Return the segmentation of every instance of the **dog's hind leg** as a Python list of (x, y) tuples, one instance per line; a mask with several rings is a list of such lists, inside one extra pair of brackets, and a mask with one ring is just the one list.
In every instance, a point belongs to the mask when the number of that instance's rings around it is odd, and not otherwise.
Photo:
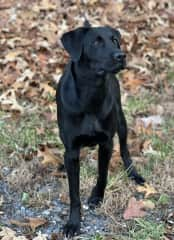
[(98, 176), (96, 185), (93, 189), (91, 195), (88, 200), (88, 203), (91, 208), (92, 208), (98, 205), (102, 202), (104, 195), (105, 188), (107, 183), (108, 167), (110, 158), (111, 158), (113, 146), (113, 140), (111, 139), (106, 142), (107, 143), (101, 144), (99, 145), (98, 158)]
[(75, 149), (77, 150), (72, 150), (66, 151), (64, 156), (65, 160), (65, 167), (67, 172), (69, 185), (70, 203), (70, 214), (69, 219), (63, 230), (65, 235), (69, 237), (79, 233), (80, 231), (80, 202), (79, 183), (80, 166), (79, 161), (79, 149)]
[(128, 175), (131, 179), (135, 180), (137, 184), (143, 184), (145, 181), (137, 172), (135, 167), (134, 167), (131, 159), (130, 156), (127, 144), (127, 125), (125, 117), (121, 107), (121, 105), (119, 105), (117, 110), (119, 111), (118, 116), (119, 116), (118, 123), (118, 130), (117, 128), (119, 138), (120, 146), (120, 150), (121, 156), (123, 160), (126, 171), (127, 169)]

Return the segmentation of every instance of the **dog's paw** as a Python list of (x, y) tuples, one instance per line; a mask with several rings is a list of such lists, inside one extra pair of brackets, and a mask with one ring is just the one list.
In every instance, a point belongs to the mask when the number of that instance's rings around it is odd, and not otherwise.
[(91, 209), (93, 209), (101, 205), (103, 198), (96, 196), (90, 196), (88, 200), (88, 204)]
[(144, 185), (145, 181), (145, 179), (139, 174), (137, 172), (134, 168), (128, 175), (130, 179), (134, 180), (137, 184), (142, 185)]
[(79, 234), (80, 232), (80, 222), (78, 223), (73, 223), (72, 221), (68, 221), (67, 223), (63, 228), (63, 233), (66, 237), (70, 238), (68, 237), (72, 237)]

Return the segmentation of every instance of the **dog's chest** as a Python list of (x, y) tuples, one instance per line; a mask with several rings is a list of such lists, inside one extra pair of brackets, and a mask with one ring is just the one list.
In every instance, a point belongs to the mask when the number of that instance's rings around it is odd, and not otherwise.
[[(82, 108), (83, 108), (85, 112), (89, 113), (91, 118), (92, 119), (94, 120), (96, 118), (95, 113), (97, 113), (99, 111), (103, 104), (105, 94), (104, 89), (100, 88), (91, 88), (85, 87), (85, 88), (81, 90), (80, 99), (81, 104), (83, 105)], [(89, 114), (85, 115), (85, 118), (89, 118)]]
[(107, 132), (103, 129), (102, 124), (102, 122), (98, 119), (96, 115), (92, 114), (85, 114), (79, 126), (79, 129), (78, 134), (75, 139), (75, 143), (82, 146), (92, 146), (107, 141), (108, 137), (108, 136)]
[(82, 120), (80, 130), (80, 134), (83, 135), (89, 135), (91, 136), (98, 132), (102, 131), (102, 128), (101, 123), (96, 116), (97, 115), (92, 114), (88, 113), (90, 114), (85, 114)]

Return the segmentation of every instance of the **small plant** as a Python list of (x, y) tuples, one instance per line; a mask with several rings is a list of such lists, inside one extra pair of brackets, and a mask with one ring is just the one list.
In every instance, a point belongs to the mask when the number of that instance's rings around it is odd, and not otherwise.
[(91, 240), (103, 240), (104, 239), (100, 234), (96, 234), (95, 236), (90, 239)]
[(165, 205), (169, 204), (169, 196), (166, 194), (161, 194), (159, 199), (157, 203), (159, 205)]

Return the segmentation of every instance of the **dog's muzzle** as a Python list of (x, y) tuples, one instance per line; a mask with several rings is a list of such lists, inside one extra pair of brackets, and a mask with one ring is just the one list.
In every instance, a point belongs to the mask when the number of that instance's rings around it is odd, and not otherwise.
[(112, 57), (114, 62), (115, 62), (115, 63), (117, 67), (117, 68), (122, 69), (124, 69), (126, 65), (126, 54), (124, 52), (120, 51), (113, 53)]
[(124, 60), (125, 60), (126, 56), (127, 55), (123, 52), (119, 51), (120, 52), (115, 52), (112, 57), (113, 57), (114, 60), (118, 62), (120, 62)]

